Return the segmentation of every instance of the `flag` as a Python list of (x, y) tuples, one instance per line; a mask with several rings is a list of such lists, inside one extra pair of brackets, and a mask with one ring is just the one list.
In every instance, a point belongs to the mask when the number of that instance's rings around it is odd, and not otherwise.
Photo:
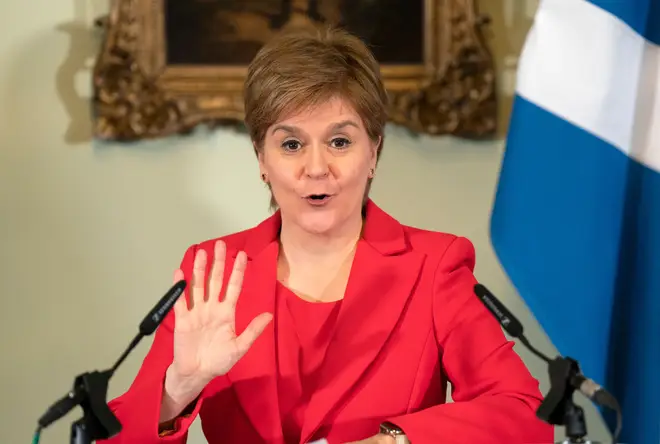
[(660, 0), (542, 0), (521, 54), (513, 109), (491, 219), (491, 241), (501, 264), (520, 295), (560, 353), (578, 360), (585, 375), (600, 383), (616, 396), (623, 410), (623, 429), (618, 441), (633, 444), (660, 444)]

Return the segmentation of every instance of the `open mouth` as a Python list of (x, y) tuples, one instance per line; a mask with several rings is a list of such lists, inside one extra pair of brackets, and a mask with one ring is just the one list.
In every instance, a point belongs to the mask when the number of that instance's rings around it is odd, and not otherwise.
[(306, 199), (309, 203), (313, 204), (318, 205), (322, 204), (328, 201), (331, 197), (331, 195), (327, 194), (311, 194), (306, 197)]

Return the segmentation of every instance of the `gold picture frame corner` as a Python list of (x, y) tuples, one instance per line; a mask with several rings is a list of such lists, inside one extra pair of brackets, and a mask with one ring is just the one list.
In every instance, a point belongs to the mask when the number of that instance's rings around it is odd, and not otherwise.
[[(165, 58), (163, 7), (165, 0), (112, 0), (109, 15), (95, 21), (103, 33), (103, 41), (93, 71), (93, 126), (95, 138), (106, 141), (136, 141), (190, 133), (199, 125), (241, 127), (243, 116), (242, 89), (245, 67), (231, 69), (212, 67), (166, 67)], [(425, 0), (425, 66), (407, 70), (402, 67), (383, 67), (383, 74), (390, 97), (390, 122), (417, 133), (438, 136), (445, 135), (473, 139), (489, 139), (497, 136), (497, 106), (495, 65), (484, 32), (491, 18), (478, 13), (473, 0)], [(397, 72), (394, 77), (387, 72)]]

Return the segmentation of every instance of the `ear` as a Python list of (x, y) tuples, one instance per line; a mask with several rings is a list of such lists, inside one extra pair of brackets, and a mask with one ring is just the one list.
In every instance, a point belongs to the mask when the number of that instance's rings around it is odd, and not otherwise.
[(377, 140), (372, 142), (370, 149), (371, 148), (370, 158), (373, 169), (374, 167), (375, 169), (377, 161), (378, 157), (378, 153), (382, 142), (382, 136), (379, 136)]
[(264, 157), (264, 153), (263, 150), (259, 150), (256, 144), (253, 141), (253, 147), (256, 154), (261, 172), (265, 169)]

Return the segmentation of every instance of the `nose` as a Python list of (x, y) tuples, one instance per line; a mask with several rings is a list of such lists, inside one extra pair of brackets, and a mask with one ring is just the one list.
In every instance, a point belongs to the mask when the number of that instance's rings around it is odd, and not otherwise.
[(316, 145), (307, 151), (305, 162), (305, 173), (309, 178), (314, 179), (324, 178), (324, 177), (328, 176), (330, 169), (328, 154), (324, 147)]

